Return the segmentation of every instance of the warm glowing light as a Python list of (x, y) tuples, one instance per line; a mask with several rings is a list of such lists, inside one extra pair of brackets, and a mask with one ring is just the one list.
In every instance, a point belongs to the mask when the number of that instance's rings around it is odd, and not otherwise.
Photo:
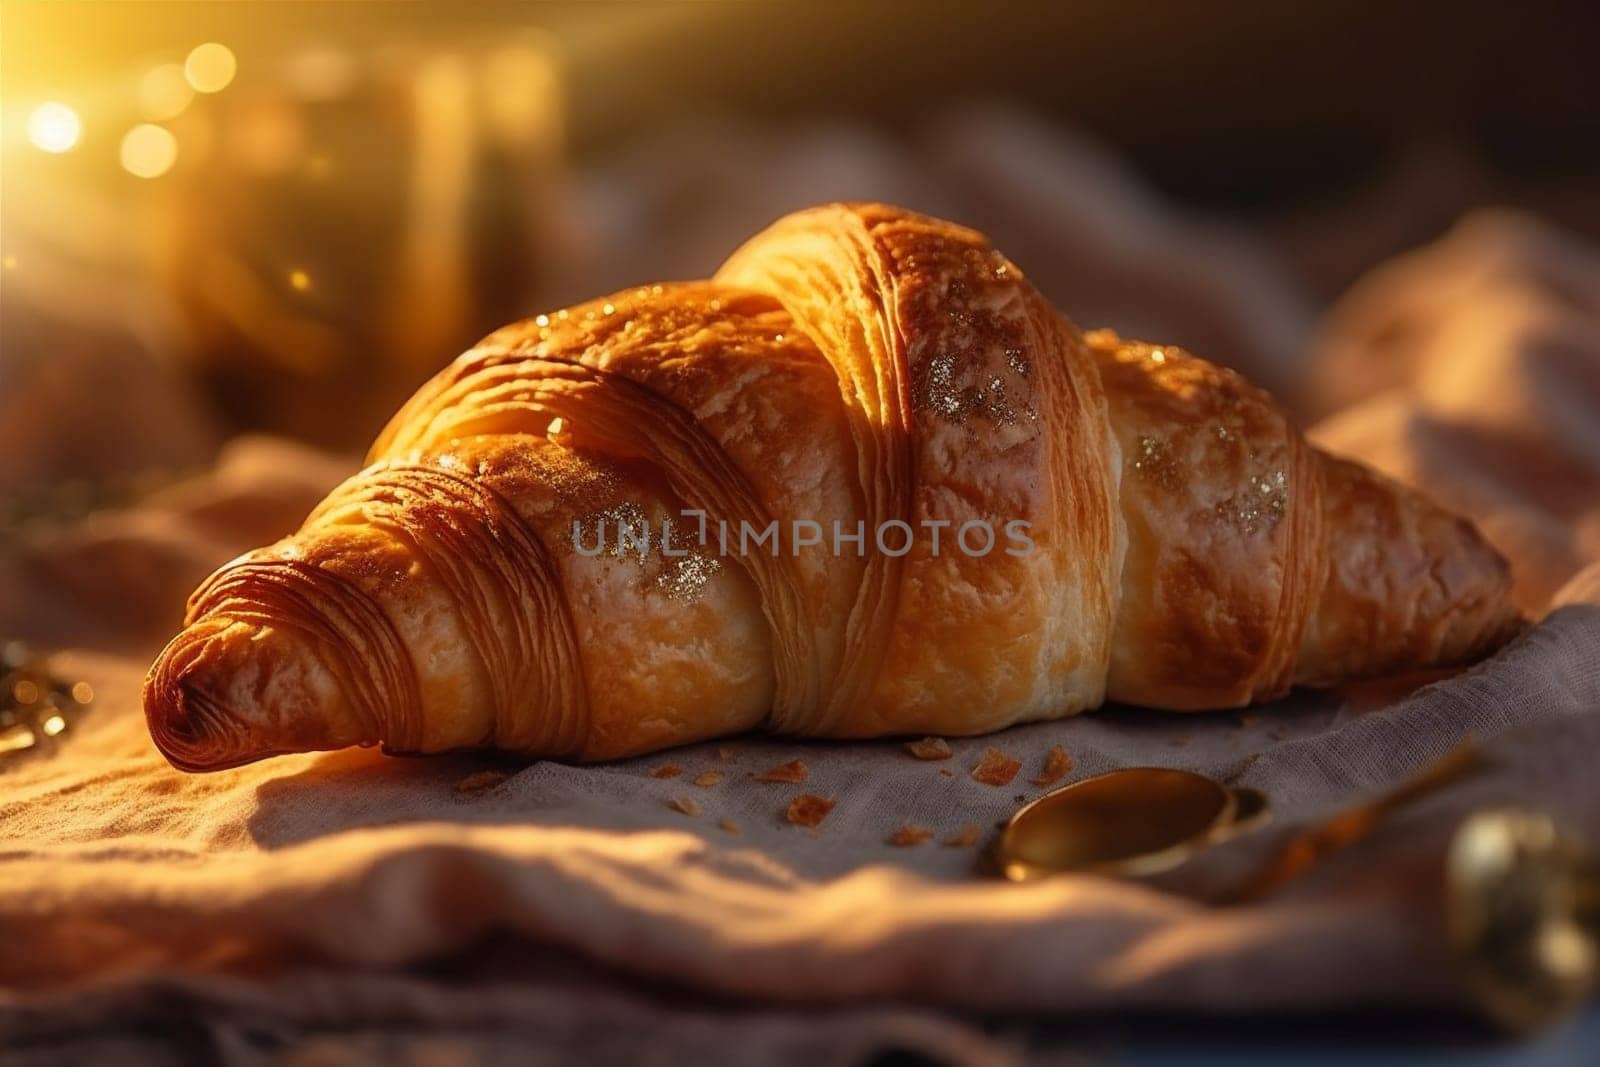
[(10, 752), (24, 750), (32, 747), (37, 742), (32, 729), (23, 724), (18, 724), (4, 730), (0, 730), (0, 755)]
[(227, 134), (232, 152), (246, 168), (266, 174), (284, 174), (298, 163), (303, 163), (306, 135), (300, 112), (286, 99), (263, 97), (240, 102)]
[(71, 686), (71, 695), (74, 701), (80, 704), (88, 704), (94, 699), (94, 690), (88, 682), (80, 681)]
[(489, 127), (506, 143), (529, 148), (553, 145), (560, 135), (560, 117), (563, 110), (560, 73), (553, 58), (553, 51), (541, 36), (498, 48), (486, 58), (482, 70), (484, 114)]
[(290, 284), (295, 290), (303, 292), (308, 290), (311, 285), (311, 280), (307, 272), (301, 269), (293, 269), (289, 275), (289, 280)]
[(225, 88), (233, 79), (237, 70), (237, 63), (234, 54), (224, 45), (212, 41), (198, 46), (189, 53), (184, 66), (187, 81), (196, 91), (204, 93), (215, 93)]
[(8, 254), (4, 258), (4, 269), (9, 270), (15, 269), (17, 262), (16, 256)]
[(31, 680), (23, 679), (14, 684), (12, 694), (16, 703), (23, 705), (31, 705), (39, 699), (40, 690), (37, 684)]
[(50, 153), (65, 153), (77, 144), (81, 131), (80, 119), (73, 109), (59, 102), (48, 102), (40, 105), (30, 114), (27, 125), (29, 139), (37, 147)]
[(155, 178), (167, 172), (175, 163), (177, 156), (177, 143), (173, 135), (163, 127), (151, 124), (141, 124), (130, 129), (121, 141), (120, 158), (123, 167), (136, 176), (143, 178)]
[(348, 53), (332, 47), (315, 46), (295, 54), (285, 64), (284, 77), (288, 85), (303, 97), (314, 100), (333, 100), (349, 93), (358, 79), (357, 61)]
[(194, 90), (186, 79), (184, 66), (174, 62), (160, 65), (147, 72), (141, 80), (139, 90), (139, 104), (141, 112), (146, 119), (153, 121), (164, 121), (175, 117), (183, 111), (193, 99)]
[(66, 723), (63, 717), (59, 715), (52, 715), (44, 720), (40, 727), (43, 733), (49, 736), (54, 736), (60, 734), (66, 727)]

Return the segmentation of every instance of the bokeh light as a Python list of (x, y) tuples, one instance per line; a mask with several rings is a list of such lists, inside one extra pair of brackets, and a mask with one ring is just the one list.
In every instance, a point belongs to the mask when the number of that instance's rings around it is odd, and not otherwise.
[(173, 62), (160, 65), (147, 72), (141, 80), (139, 90), (139, 105), (142, 116), (153, 122), (164, 121), (175, 117), (183, 111), (193, 99), (194, 90), (186, 79), (183, 65)]
[(188, 55), (184, 67), (187, 82), (197, 91), (204, 93), (215, 93), (225, 88), (233, 79), (237, 70), (237, 62), (232, 51), (220, 43), (209, 42), (195, 47)]
[(305, 148), (306, 133), (303, 114), (286, 98), (280, 95), (255, 97), (241, 102), (234, 110), (233, 120), (225, 131), (232, 153), (248, 169), (265, 174), (279, 174), (287, 172), (301, 156)]
[(296, 268), (290, 271), (289, 276), (289, 280), (291, 287), (297, 291), (303, 292), (308, 290), (311, 284), (311, 280), (309, 274), (305, 270)]
[(28, 119), (27, 128), (29, 139), (36, 147), (51, 153), (63, 153), (74, 147), (78, 142), (81, 132), (81, 124), (77, 113), (65, 104), (51, 101), (41, 104), (33, 110)]
[(177, 142), (171, 132), (160, 126), (152, 124), (141, 124), (129, 130), (121, 142), (120, 159), (123, 167), (136, 176), (143, 178), (154, 178), (166, 173), (175, 163), (177, 156)]
[(303, 98), (311, 100), (333, 100), (348, 94), (359, 78), (356, 59), (348, 52), (325, 46), (318, 46), (305, 49), (291, 56), (284, 65), (284, 82)]

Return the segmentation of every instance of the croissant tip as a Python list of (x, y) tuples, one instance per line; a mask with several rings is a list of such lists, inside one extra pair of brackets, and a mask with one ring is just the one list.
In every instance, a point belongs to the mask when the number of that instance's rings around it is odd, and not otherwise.
[(261, 745), (248, 724), (212, 696), (206, 677), (227, 671), (226, 663), (219, 663), (216, 646), (228, 624), (221, 620), (207, 620), (180, 633), (163, 650), (147, 675), (143, 691), (143, 705), (149, 733), (158, 750), (173, 768), (191, 773), (225, 770), (281, 753), (277, 749)]
[(204, 698), (194, 687), (187, 676), (193, 668), (194, 657), (185, 655), (183, 642), (187, 634), (181, 634), (162, 652), (147, 677), (143, 694), (144, 711), (150, 735), (158, 750), (174, 769), (190, 772), (217, 770), (247, 760), (241, 759), (229, 763), (220, 753), (215, 730), (209, 726)]

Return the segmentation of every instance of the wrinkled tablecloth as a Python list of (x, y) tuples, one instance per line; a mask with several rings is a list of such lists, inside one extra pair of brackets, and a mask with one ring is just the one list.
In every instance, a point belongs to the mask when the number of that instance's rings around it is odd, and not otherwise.
[[(1498, 656), (1454, 677), (1306, 693), (1251, 711), (1177, 717), (1121, 708), (952, 743), (949, 761), (917, 761), (897, 742), (830, 744), (747, 737), (589, 768), (470, 755), (398, 760), (367, 751), (292, 756), (201, 777), (172, 771), (150, 745), (137, 704), (141, 675), (195, 582), (225, 558), (288, 530), (354, 462), (267, 437), (234, 441), (210, 471), (119, 509), (36, 530), (0, 548), (0, 635), (56, 646), (55, 669), (91, 681), (98, 697), (48, 753), (0, 761), (0, 1047), (20, 1062), (166, 1056), (197, 1046), (240, 1063), (286, 1051), (350, 1063), (433, 1057), (807, 1063), (910, 1050), (950, 1063), (1007, 1063), (1027, 1054), (1023, 1043), (982, 1020), (1128, 1010), (1229, 1016), (1363, 1007), (1460, 1010), (1471, 1003), (1443, 934), (1443, 850), (1465, 814), (1505, 803), (1547, 811), (1600, 844), (1600, 528), (1600, 269), (1592, 252), (1524, 217), (1484, 216), (1359, 286), (1309, 341), (1309, 379), (1338, 404), (1315, 438), (1413, 481), (1475, 517), (1515, 562), (1519, 598), (1538, 624)], [(1151, 885), (1082, 875), (1011, 886), (986, 871), (983, 849), (998, 822), (1045, 788), (1031, 782), (1056, 744), (1072, 755), (1071, 781), (1130, 764), (1186, 767), (1269, 794), (1275, 820)], [(1482, 770), (1407, 807), (1282, 890), (1246, 907), (1212, 903), (1258, 870), (1296, 829), (1408, 778), (1469, 736), (1487, 753)], [(1013, 178), (1012, 198), (1053, 202), (1064, 248), (1084, 227), (1044, 177), (1067, 166), (1056, 157)], [(813, 832), (786, 823), (783, 811), (800, 791), (834, 797), (835, 811)], [(995, 788), (970, 776), (990, 746), (1024, 761), (1014, 782)], [(803, 785), (756, 781), (755, 773), (798, 758), (810, 771)], [(933, 839), (907, 848), (889, 840), (907, 822), (930, 829)], [(1213, 319), (1251, 319), (1220, 300)], [(975, 844), (944, 843), (972, 825)]]

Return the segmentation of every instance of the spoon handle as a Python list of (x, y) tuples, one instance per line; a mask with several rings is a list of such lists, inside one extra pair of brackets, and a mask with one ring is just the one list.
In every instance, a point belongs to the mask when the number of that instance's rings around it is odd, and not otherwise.
[(1230, 897), (1229, 903), (1239, 904), (1252, 902), (1270, 894), (1306, 873), (1325, 856), (1365, 838), (1381, 819), (1409, 803), (1459, 780), (1483, 765), (1477, 746), (1469, 741), (1460, 745), (1410, 779), (1370, 800), (1340, 812), (1293, 837)]

